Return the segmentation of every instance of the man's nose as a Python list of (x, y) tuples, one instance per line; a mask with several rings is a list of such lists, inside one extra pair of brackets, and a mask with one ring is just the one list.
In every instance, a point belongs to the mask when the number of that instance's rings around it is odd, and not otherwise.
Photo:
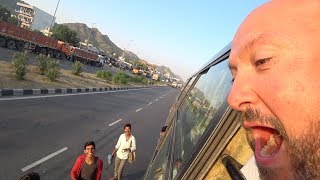
[(241, 75), (239, 72), (238, 74), (234, 81), (228, 96), (228, 104), (234, 109), (241, 112), (246, 111), (246, 110), (249, 106), (253, 105), (258, 101), (258, 97), (255, 91), (254, 86), (254, 79), (249, 76), (251, 75)]

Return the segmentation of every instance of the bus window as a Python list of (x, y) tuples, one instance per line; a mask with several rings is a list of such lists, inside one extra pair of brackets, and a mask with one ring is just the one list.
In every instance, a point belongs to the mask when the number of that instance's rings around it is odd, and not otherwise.
[(168, 168), (167, 167), (170, 153), (171, 149), (169, 145), (171, 134), (171, 129), (165, 140), (160, 150), (152, 164), (148, 167), (152, 167), (150, 168), (149, 168), (144, 179), (163, 180), (165, 180), (166, 172)]
[(222, 104), (224, 102), (231, 87), (231, 80), (232, 78), (229, 70), (227, 60), (211, 67), (208, 71), (204, 71), (200, 76), (194, 87), (187, 93), (185, 98), (177, 112), (177, 116), (175, 129), (174, 146), (174, 152), (172, 164), (173, 170), (172, 175), (173, 179), (176, 179), (183, 168), (187, 166), (187, 162), (196, 148), (199, 141), (205, 134), (210, 125), (217, 125), (221, 117), (215, 117), (216, 113)]
[(183, 98), (193, 83), (196, 77), (191, 77), (193, 78), (189, 80), (191, 81), (187, 82), (187, 83), (184, 87), (181, 93), (178, 98), (179, 102), (181, 99), (182, 98)]

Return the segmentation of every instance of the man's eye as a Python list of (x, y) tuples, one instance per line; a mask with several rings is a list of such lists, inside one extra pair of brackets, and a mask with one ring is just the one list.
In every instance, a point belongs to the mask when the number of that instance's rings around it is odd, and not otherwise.
[(268, 62), (268, 60), (269, 62), (271, 58), (263, 58), (265, 59), (260, 59), (255, 62), (255, 66), (257, 67), (262, 65)]

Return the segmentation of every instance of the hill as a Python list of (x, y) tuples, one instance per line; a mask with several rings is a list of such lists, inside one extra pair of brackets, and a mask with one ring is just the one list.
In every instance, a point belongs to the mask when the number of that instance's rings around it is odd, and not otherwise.
[(67, 23), (63, 24), (66, 25), (71, 29), (77, 32), (78, 38), (83, 42), (87, 39), (90, 33), (89, 42), (99, 49), (101, 49), (107, 53), (110, 54), (114, 54), (115, 52), (116, 56), (118, 56), (122, 54), (123, 50), (113, 43), (107, 35), (103, 35), (97, 28), (89, 28), (86, 24), (80, 23)]
[(171, 68), (169, 68), (165, 66), (157, 66), (158, 71), (164, 74), (168, 73), (168, 75), (169, 73), (171, 77), (174, 77), (180, 79), (182, 82), (182, 78), (179, 76), (174, 74), (170, 69)]
[[(87, 40), (90, 33), (90, 35), (89, 42), (99, 49), (100, 49), (111, 55), (115, 54), (115, 56), (114, 57), (118, 59), (121, 55), (123, 57), (127, 60), (125, 61), (130, 61), (132, 62), (137, 61), (141, 62), (149, 67), (153, 67), (156, 65), (154, 65), (150, 63), (145, 60), (140, 59), (137, 55), (132, 52), (123, 50), (113, 43), (107, 35), (103, 35), (97, 28), (89, 28), (86, 24), (82, 23), (66, 23), (63, 25), (66, 25), (71, 29), (77, 32), (80, 41), (85, 42), (86, 38)], [(176, 77), (174, 78), (182, 79), (181, 78), (173, 73), (172, 72), (169, 67), (163, 66), (157, 66), (155, 67), (159, 70), (158, 71), (164, 74), (169, 73), (171, 77)]]

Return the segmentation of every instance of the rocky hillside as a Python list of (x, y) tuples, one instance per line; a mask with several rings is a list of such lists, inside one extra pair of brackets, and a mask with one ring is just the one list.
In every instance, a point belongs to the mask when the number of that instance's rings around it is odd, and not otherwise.
[[(142, 60), (135, 54), (129, 51), (124, 51), (111, 41), (109, 37), (107, 35), (103, 35), (97, 28), (89, 28), (86, 24), (80, 23), (67, 23), (64, 25), (66, 25), (71, 29), (77, 32), (79, 40), (83, 42), (87, 39), (90, 32), (91, 30), (91, 33), (89, 43), (93, 44), (96, 47), (103, 50), (104, 51), (109, 54), (116, 54), (115, 57), (117, 58), (121, 56), (125, 57), (127, 60), (134, 61), (139, 61), (143, 62), (148, 66), (154, 66), (148, 62), (144, 60)], [(173, 73), (172, 72), (168, 67), (164, 66), (160, 66), (156, 67), (161, 73), (166, 74), (164, 73), (169, 73), (171, 77), (175, 77), (181, 79), (181, 78)]]
[(181, 80), (183, 79), (179, 76), (174, 74), (170, 69), (171, 68), (169, 68), (165, 66), (157, 66), (158, 71), (160, 71), (160, 72), (165, 74), (168, 73), (169, 73), (171, 77), (174, 77), (180, 79)]
[(71, 29), (77, 32), (78, 36), (79, 39), (83, 42), (85, 42), (86, 38), (87, 40), (90, 32), (89, 42), (91, 44), (92, 44), (99, 49), (101, 49), (107, 53), (112, 54), (114, 53), (119, 56), (120, 54), (120, 57), (123, 51), (123, 50), (115, 45), (110, 39), (107, 35), (103, 35), (97, 28), (89, 28), (86, 24), (80, 23), (68, 23), (64, 24), (66, 25)]

